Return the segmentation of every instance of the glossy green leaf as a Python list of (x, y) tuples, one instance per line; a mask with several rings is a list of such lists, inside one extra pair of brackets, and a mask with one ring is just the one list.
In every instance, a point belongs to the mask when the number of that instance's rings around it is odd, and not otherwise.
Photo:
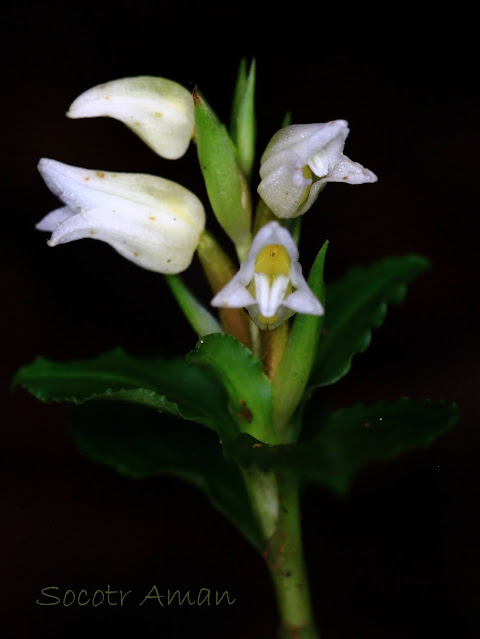
[[(285, 433), (291, 417), (301, 400), (304, 393), (314, 360), (322, 324), (323, 316), (296, 314), (293, 322), (284, 354), (273, 383), (274, 395), (274, 428), (279, 433)], [(309, 287), (323, 305), (325, 297), (325, 289), (323, 276), (326, 253), (329, 242), (325, 242), (318, 254), (311, 270), (308, 280)], [(291, 441), (296, 438), (297, 432), (286, 433), (286, 440)]]
[(113, 468), (123, 475), (139, 479), (162, 474), (172, 475), (191, 482), (208, 495), (212, 502), (244, 535), (257, 549), (262, 550), (262, 538), (252, 511), (242, 478), (237, 466), (225, 458), (216, 435), (209, 431), (138, 406), (127, 406), (114, 403), (99, 402), (75, 408), (70, 415), (70, 430), (79, 449), (93, 461)]
[(233, 101), (230, 131), (232, 139), (237, 149), (237, 155), (240, 166), (248, 179), (250, 178), (255, 156), (255, 137), (256, 133), (255, 124), (254, 98), (255, 90), (255, 61), (252, 61), (248, 74), (246, 62), (243, 58), (239, 68)]
[(187, 355), (187, 362), (192, 365), (199, 365), (205, 368), (217, 378), (218, 382), (222, 384), (229, 398), (229, 406), (231, 415), (239, 430), (250, 434), (262, 441), (269, 442), (275, 441), (272, 423), (272, 386), (270, 381), (263, 371), (261, 362), (254, 357), (251, 351), (232, 336), (223, 334), (213, 334), (206, 337), (197, 344), (197, 349)]
[(194, 96), (196, 126), (197, 130), (197, 148), (199, 160), (211, 206), (219, 223), (235, 245), (240, 258), (244, 260), (251, 242), (250, 221), (248, 213), (244, 207), (244, 199), (242, 192), (242, 182), (231, 141), (224, 125), (218, 120), (217, 116), (199, 93), (195, 91)]
[(184, 360), (178, 359), (169, 360), (161, 358), (141, 359), (129, 355), (119, 348), (93, 359), (58, 363), (38, 357), (34, 363), (19, 370), (13, 384), (23, 386), (42, 401), (71, 402), (79, 404), (96, 399), (112, 400), (139, 404), (208, 426), (223, 436), (232, 435), (237, 432), (226, 407), (226, 396), (222, 388), (206, 371), (188, 366)]
[(350, 369), (353, 356), (366, 350), (370, 343), (372, 330), (380, 326), (385, 318), (388, 304), (397, 304), (404, 300), (406, 292), (406, 285), (425, 271), (429, 266), (428, 260), (416, 255), (389, 258), (366, 267), (354, 268), (338, 281), (326, 287), (326, 309), (324, 329), (318, 348), (309, 384), (309, 389), (334, 383), (346, 374)]
[(443, 402), (418, 402), (402, 398), (393, 402), (380, 402), (369, 406), (361, 404), (332, 412), (317, 427), (318, 432), (312, 440), (294, 444), (275, 446), (260, 445), (252, 438), (241, 434), (234, 443), (229, 443), (233, 455), (244, 465), (255, 463), (267, 469), (288, 470), (295, 473), (305, 481), (319, 483), (339, 493), (345, 493), (358, 470), (370, 462), (392, 459), (405, 451), (427, 446), (439, 435), (455, 424), (458, 418), (458, 412), (455, 404)]

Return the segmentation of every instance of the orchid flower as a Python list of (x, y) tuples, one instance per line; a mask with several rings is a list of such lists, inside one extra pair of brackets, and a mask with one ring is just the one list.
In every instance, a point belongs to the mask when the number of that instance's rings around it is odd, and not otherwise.
[(232, 279), (213, 299), (211, 305), (226, 308), (246, 308), (250, 316), (257, 326), (262, 329), (274, 329), (296, 312), (314, 315), (323, 315), (324, 311), (322, 305), (309, 288), (302, 274), (302, 268), (298, 261), (299, 253), (291, 234), (277, 222), (271, 222), (260, 229), (252, 243), (247, 257), (242, 263), (238, 272)]
[(67, 116), (73, 119), (106, 116), (119, 120), (125, 124), (159, 155), (167, 159), (177, 159), (185, 154), (194, 132), (194, 108), (192, 94), (178, 83), (160, 77), (140, 76), (111, 81), (89, 89), (76, 98), (67, 112)]
[(202, 203), (192, 192), (177, 183), (159, 177), (141, 174), (116, 173), (83, 169), (49, 159), (42, 159), (39, 164), (39, 170), (49, 189), (64, 202), (65, 206), (52, 211), (37, 224), (36, 229), (52, 232), (48, 245), (53, 246), (84, 238), (98, 239), (109, 244), (124, 257), (145, 269), (166, 274), (180, 273), (189, 266), (205, 225), (205, 213)]
[(347, 122), (343, 120), (336, 120), (327, 123), (292, 125), (283, 128), (275, 133), (266, 148), (261, 160), (260, 176), (262, 179), (258, 187), (258, 192), (271, 211), (279, 218), (288, 218), (300, 216), (310, 208), (327, 182), (345, 182), (349, 184), (356, 184), (377, 182), (377, 178), (374, 173), (343, 155), (343, 150), (349, 131)]

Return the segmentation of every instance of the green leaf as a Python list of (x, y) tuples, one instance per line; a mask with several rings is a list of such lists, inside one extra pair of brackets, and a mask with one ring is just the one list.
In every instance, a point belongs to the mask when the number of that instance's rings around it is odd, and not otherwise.
[(222, 384), (229, 398), (229, 406), (231, 415), (239, 430), (250, 434), (262, 441), (269, 442), (275, 441), (272, 423), (272, 387), (270, 381), (263, 371), (261, 362), (254, 357), (251, 351), (232, 336), (224, 334), (213, 334), (206, 337), (197, 344), (197, 349), (186, 356), (189, 364), (199, 365), (205, 368), (217, 378), (218, 382)]
[(255, 82), (255, 61), (252, 61), (248, 75), (247, 74), (246, 63), (245, 59), (242, 59), (239, 69), (234, 96), (230, 129), (232, 139), (237, 148), (239, 164), (248, 180), (250, 177), (255, 155), (255, 117), (254, 104)]
[(257, 464), (263, 468), (277, 470), (289, 470), (307, 482), (319, 483), (341, 494), (346, 492), (357, 471), (371, 461), (391, 459), (408, 450), (427, 446), (439, 435), (454, 425), (458, 418), (458, 412), (455, 404), (444, 402), (418, 402), (402, 398), (393, 402), (382, 401), (370, 406), (360, 404), (334, 411), (318, 427), (318, 433), (312, 440), (295, 444), (275, 446), (261, 446), (252, 438), (241, 434), (235, 441), (228, 444), (232, 455), (244, 465)]
[(244, 207), (244, 201), (241, 177), (230, 138), (225, 128), (218, 119), (216, 115), (200, 94), (194, 91), (195, 117), (197, 132), (197, 147), (199, 160), (211, 206), (219, 223), (235, 245), (240, 258), (244, 260), (251, 242), (250, 221), (248, 212)]
[(414, 255), (389, 258), (366, 267), (354, 268), (338, 281), (327, 286), (326, 299), (325, 330), (320, 340), (309, 384), (309, 390), (336, 382), (350, 370), (353, 356), (366, 350), (370, 343), (372, 330), (380, 326), (385, 318), (388, 304), (399, 304), (405, 297), (407, 284), (424, 272), (430, 265), (427, 259)]
[(24, 387), (42, 401), (72, 402), (77, 404), (96, 399), (112, 400), (139, 404), (163, 411), (184, 419), (195, 421), (214, 429), (223, 436), (232, 435), (237, 432), (226, 407), (226, 397), (221, 386), (204, 370), (189, 367), (184, 360), (178, 359), (169, 360), (161, 358), (143, 359), (132, 357), (119, 348), (93, 359), (60, 363), (38, 358), (30, 365), (19, 370), (14, 379), (13, 383)]
[[(323, 316), (297, 314), (294, 319), (284, 354), (273, 383), (274, 395), (274, 426), (277, 433), (285, 433), (292, 415), (296, 409), (303, 396), (311, 370), (318, 342), (323, 319)], [(328, 242), (325, 242), (318, 254), (311, 270), (308, 280), (309, 287), (323, 304), (325, 296), (323, 273)], [(296, 439), (297, 432), (287, 433), (287, 442)]]
[(210, 497), (212, 502), (244, 535), (258, 550), (262, 550), (262, 537), (253, 514), (241, 475), (237, 466), (225, 458), (217, 437), (212, 433), (166, 415), (159, 416), (152, 411), (136, 406), (127, 406), (114, 403), (99, 402), (75, 408), (70, 415), (70, 430), (77, 445), (82, 452), (97, 463), (106, 465), (126, 476), (139, 479), (162, 474), (172, 475), (191, 482)]

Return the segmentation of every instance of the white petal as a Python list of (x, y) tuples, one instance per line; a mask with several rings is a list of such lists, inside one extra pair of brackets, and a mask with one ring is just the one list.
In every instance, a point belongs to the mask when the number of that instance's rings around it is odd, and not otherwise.
[(342, 155), (336, 165), (330, 170), (328, 175), (321, 182), (344, 182), (351, 184), (373, 183), (378, 180), (377, 176), (371, 171), (367, 169), (360, 164), (351, 160), (347, 156)]
[(67, 114), (71, 118), (79, 118), (105, 116), (111, 117), (121, 121), (133, 131), (159, 155), (168, 159), (177, 159), (186, 152), (194, 131), (194, 108), (192, 94), (180, 84), (167, 79), (148, 76), (141, 76), (116, 80), (92, 88), (80, 95), (72, 104)]
[(298, 125), (291, 125), (283, 128), (276, 132), (268, 144), (261, 158), (261, 165), (271, 157), (276, 154), (287, 149), (295, 152), (301, 159), (302, 165), (306, 165), (311, 157), (327, 145), (331, 141), (339, 136), (345, 140), (349, 132), (348, 123), (344, 120), (336, 120), (325, 123), (304, 124)]
[(204, 229), (205, 217), (203, 206), (198, 198), (191, 192), (177, 183), (160, 177), (142, 174), (118, 173), (80, 168), (49, 159), (42, 159), (39, 164), (40, 172), (50, 190), (76, 212), (102, 208), (116, 209), (129, 202), (132, 208), (142, 205), (157, 212), (166, 222), (181, 220), (200, 232)]
[(58, 226), (74, 215), (75, 215), (75, 211), (73, 211), (68, 207), (61, 207), (56, 209), (48, 214), (38, 222), (35, 226), (36, 230), (53, 232)]
[[(56, 222), (49, 244), (53, 246), (83, 238), (99, 239), (108, 243), (126, 258), (147, 269), (163, 273), (177, 273), (186, 269), (191, 261), (205, 224), (205, 214), (202, 204), (194, 194), (174, 182), (157, 177), (140, 174), (119, 174), (77, 168), (50, 160), (41, 160), (40, 169), (50, 189), (67, 203), (70, 214), (56, 212)], [(53, 227), (48, 215), (42, 222), (43, 228)]]
[(329, 171), (331, 171), (336, 164), (343, 155), (343, 151), (345, 144), (346, 138), (349, 132), (349, 128), (340, 133), (329, 142), (325, 145), (324, 150), (328, 158), (328, 163)]
[(262, 315), (268, 318), (272, 317), (277, 313), (278, 309), (284, 300), (285, 294), (290, 280), (288, 276), (284, 275), (278, 275), (274, 280), (271, 286), (269, 279), (264, 273), (255, 273), (255, 295)]
[(307, 199), (298, 210), (295, 217), (302, 215), (311, 208), (314, 203), (325, 186), (327, 179), (323, 178), (314, 182), (310, 188)]
[(286, 298), (282, 304), (296, 312), (314, 315), (323, 315), (324, 311), (323, 307), (320, 302), (310, 289), (302, 273), (302, 268), (297, 259), (294, 263), (292, 260), (290, 271), (290, 279), (294, 288), (297, 289)]
[(238, 277), (239, 273), (211, 300), (211, 305), (218, 307), (231, 308), (244, 308), (256, 303), (256, 301), (247, 289), (245, 285), (239, 281)]
[(327, 175), (329, 168), (329, 158), (324, 148), (317, 153), (309, 160), (308, 165), (314, 174), (319, 177), (322, 177)]
[(107, 243), (124, 257), (146, 269), (167, 274), (178, 273), (186, 269), (190, 264), (199, 239), (197, 234), (193, 234), (190, 228), (186, 229), (181, 223), (175, 231), (159, 232), (154, 223), (149, 229), (148, 214), (152, 211), (137, 209), (134, 215), (129, 207), (112, 212), (100, 209), (77, 214), (67, 220), (53, 232), (49, 245), (54, 246), (85, 238), (101, 240)]
[(306, 191), (309, 187), (312, 181), (303, 177), (302, 170), (302, 163), (299, 156), (292, 151), (283, 151), (271, 157), (261, 166), (260, 175), (262, 179), (257, 190), (260, 196), (277, 217), (282, 218), (292, 217), (299, 207)]
[(323, 306), (313, 293), (305, 281), (305, 285), (292, 293), (284, 300), (283, 305), (296, 312), (304, 314), (320, 316), (324, 314)]
[(282, 244), (288, 253), (292, 263), (297, 262), (299, 255), (297, 245), (288, 231), (277, 222), (274, 221), (269, 223), (261, 228), (255, 236), (250, 249), (249, 258), (255, 263), (258, 253), (265, 247), (271, 244)]

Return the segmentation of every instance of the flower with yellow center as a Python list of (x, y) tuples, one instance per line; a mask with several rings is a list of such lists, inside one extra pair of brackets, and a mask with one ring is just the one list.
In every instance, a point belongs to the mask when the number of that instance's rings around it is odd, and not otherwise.
[(227, 308), (246, 308), (250, 316), (257, 326), (262, 329), (274, 329), (296, 312), (321, 316), (324, 312), (322, 305), (309, 288), (302, 274), (302, 268), (298, 261), (299, 253), (291, 234), (277, 222), (271, 222), (260, 229), (253, 241), (247, 257), (234, 277), (212, 300), (212, 305)]

